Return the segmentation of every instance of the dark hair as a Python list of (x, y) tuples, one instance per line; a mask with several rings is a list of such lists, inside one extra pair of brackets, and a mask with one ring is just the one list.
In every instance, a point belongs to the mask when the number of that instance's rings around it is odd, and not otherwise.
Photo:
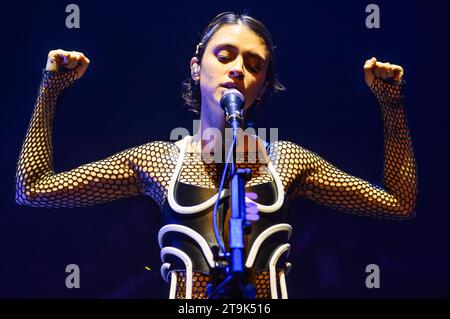
[[(274, 47), (271, 34), (262, 22), (259, 21), (245, 13), (224, 12), (216, 16), (209, 24), (201, 34), (201, 39), (196, 49), (195, 56), (201, 62), (205, 49), (209, 41), (216, 32), (224, 25), (237, 24), (242, 24), (251, 30), (263, 40), (269, 51), (269, 61), (266, 76), (267, 88), (264, 96), (277, 92), (284, 91), (285, 87), (278, 81), (277, 75), (275, 72), (275, 62)], [(182, 97), (188, 109), (197, 114), (200, 114), (201, 104), (201, 97), (200, 86), (193, 81), (191, 76), (182, 83)]]

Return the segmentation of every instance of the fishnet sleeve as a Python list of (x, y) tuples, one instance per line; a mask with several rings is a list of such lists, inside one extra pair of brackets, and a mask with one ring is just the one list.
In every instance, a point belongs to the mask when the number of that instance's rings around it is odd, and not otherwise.
[(316, 154), (289, 142), (279, 142), (273, 144), (270, 153), (284, 155), (274, 158), (275, 164), (285, 185), (287, 193), (292, 197), (303, 196), (331, 207), (360, 215), (365, 215), (376, 218), (395, 219), (404, 219), (413, 217), (416, 200), (417, 188), (417, 169), (401, 93), (401, 83), (389, 83), (376, 79), (371, 88), (380, 104), (384, 127), (384, 139), (385, 157), (382, 183), (383, 187), (375, 185), (346, 173), (336, 167)]
[(64, 207), (75, 207), (84, 206), (107, 202), (117, 199), (137, 195), (143, 193), (153, 198), (158, 204), (162, 204), (176, 157), (177, 148), (174, 144), (166, 142), (154, 142), (131, 148), (113, 155), (105, 159), (84, 165), (66, 172), (55, 173), (53, 169), (52, 142), (52, 124), (58, 97), (63, 90), (75, 80), (75, 72), (54, 72), (44, 71), (43, 79), (40, 86), (37, 100), (32, 117), (18, 161), (16, 175), (16, 203), (24, 205), (55, 208)]

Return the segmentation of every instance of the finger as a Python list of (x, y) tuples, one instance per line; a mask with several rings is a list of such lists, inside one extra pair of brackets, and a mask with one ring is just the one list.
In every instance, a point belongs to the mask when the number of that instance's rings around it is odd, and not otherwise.
[(257, 199), (258, 197), (259, 196), (255, 193), (251, 192), (246, 192), (246, 195), (245, 196), (250, 199), (253, 200)]
[(89, 63), (90, 63), (90, 61), (84, 54), (80, 52), (80, 56), (82, 60), (83, 61)]
[(364, 69), (365, 71), (369, 71), (373, 69), (376, 63), (376, 58), (374, 57), (372, 58), (368, 60), (367, 59), (364, 65)]
[(78, 79), (82, 77), (86, 71), (89, 66), (90, 62), (86, 57), (82, 57), (80, 61), (76, 71), (77, 71)]
[(385, 62), (386, 73), (386, 77), (389, 79), (393, 77), (393, 69), (390, 63), (391, 62)]
[(402, 68), (401, 70), (399, 70), (396, 72), (394, 73), (396, 73), (395, 78), (395, 80), (401, 82), (403, 80), (404, 72)]
[(259, 214), (246, 214), (246, 219), (250, 221), (255, 221), (259, 220), (260, 217)]
[(68, 54), (64, 53), (57, 53), (57, 55), (55, 57), (57, 63), (61, 64), (65, 64), (69, 63), (69, 58)]
[(65, 68), (69, 69), (73, 69), (78, 68), (79, 79), (86, 70), (90, 61), (80, 52), (74, 51), (70, 51), (72, 52), (66, 52), (64, 56), (65, 56), (65, 63), (63, 63)]
[(246, 207), (246, 213), (249, 214), (256, 214), (258, 213), (258, 209), (256, 205), (251, 205), (248, 207)]
[(389, 64), (388, 63), (380, 62), (379, 61), (377, 62), (376, 63), (375, 67), (380, 69), (381, 72), (381, 69), (386, 68), (387, 68)]
[(49, 53), (49, 57), (55, 57), (61, 55), (65, 55), (67, 52), (61, 49), (57, 49), (55, 50), (51, 50)]
[(395, 70), (392, 66), (388, 66), (390, 67), (387, 70), (387, 75), (389, 79), (391, 79), (395, 77), (394, 69)]
[(380, 78), (381, 76), (380, 68), (376, 67), (375, 69), (374, 67), (373, 73), (376, 78)]
[(371, 86), (374, 80), (374, 69), (376, 61), (376, 59), (377, 58), (373, 57), (372, 58), (366, 61), (364, 65), (364, 74), (365, 80), (368, 86)]
[(58, 50), (53, 50), (49, 51), (47, 61), (46, 70), (53, 71), (58, 71), (59, 68), (64, 61), (65, 60), (64, 55), (64, 51), (60, 49), (56, 49)]
[(384, 66), (377, 69), (381, 70), (380, 71), (380, 75), (383, 80), (386, 80), (387, 78), (387, 68)]
[(80, 63), (82, 63), (87, 62), (85, 63), (90, 63), (89, 59), (82, 53), (80, 52), (72, 51), (70, 57), (71, 55), (71, 59)]
[(404, 71), (402, 67), (398, 65), (391, 65), (393, 68), (394, 77), (396, 81), (401, 81), (403, 77)]
[(387, 76), (390, 80), (391, 79), (395, 77), (394, 70), (392, 69), (388, 69), (387, 72)]
[(75, 51), (71, 51), (70, 53), (69, 51), (69, 58), (70, 62), (78, 62), (79, 60), (79, 53)]
[(68, 69), (72, 69), (76, 68), (79, 64), (79, 62), (77, 58), (77, 53), (75, 52), (70, 52), (69, 54), (68, 63), (64, 66)]

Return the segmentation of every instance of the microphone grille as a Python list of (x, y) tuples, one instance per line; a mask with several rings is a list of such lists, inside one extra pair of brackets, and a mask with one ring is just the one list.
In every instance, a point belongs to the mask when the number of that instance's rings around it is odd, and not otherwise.
[(236, 95), (241, 99), (244, 101), (244, 97), (242, 93), (238, 90), (234, 88), (230, 88), (232, 89), (228, 89), (225, 91), (224, 92), (221, 99), (223, 99), (227, 96), (231, 94)]

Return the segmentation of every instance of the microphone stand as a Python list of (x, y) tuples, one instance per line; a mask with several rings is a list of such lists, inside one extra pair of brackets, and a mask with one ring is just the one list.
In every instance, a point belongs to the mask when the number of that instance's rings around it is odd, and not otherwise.
[[(224, 253), (219, 253), (219, 247), (213, 247), (213, 253), (216, 267), (212, 268), (212, 282), (208, 289), (210, 298), (227, 299), (254, 299), (255, 295), (255, 289), (250, 279), (249, 272), (245, 266), (245, 233), (249, 234), (251, 229), (251, 225), (246, 219), (245, 186), (245, 181), (250, 179), (251, 175), (251, 169), (237, 169), (236, 153), (239, 129), (243, 120), (243, 109), (244, 99), (239, 91), (228, 93), (228, 100), (223, 107), (222, 102), (227, 94), (222, 95), (221, 105), (225, 112), (226, 121), (232, 132), (231, 142), (227, 133), (226, 145), (232, 145), (228, 150), (228, 154), (226, 164), (231, 169), (227, 172), (229, 178), (231, 195), (230, 200), (231, 215), (229, 222), (229, 246), (230, 252), (224, 251), (224, 246), (222, 249)], [(232, 155), (232, 160), (229, 162), (229, 155)]]
[(236, 152), (238, 137), (238, 130), (240, 127), (240, 121), (236, 118), (231, 119), (230, 127), (232, 128), (233, 150), (233, 159), (230, 164), (229, 178), (230, 182), (231, 204), (231, 217), (229, 221), (229, 236), (230, 258), (230, 275), (239, 286), (240, 290), (234, 290), (241, 293), (238, 297), (245, 299), (254, 299), (254, 290), (249, 279), (248, 273), (245, 267), (245, 233), (249, 233), (251, 224), (246, 221), (245, 185), (245, 181), (249, 180), (251, 176), (251, 170), (247, 168), (243, 169), (238, 169), (236, 165)]
[(239, 129), (242, 117), (242, 111), (237, 111), (231, 114), (227, 114), (227, 122), (232, 131), (232, 139), (226, 141), (228, 146), (231, 142), (232, 149), (227, 150), (232, 153), (232, 161), (226, 163), (230, 166), (228, 174), (230, 185), (230, 191), (231, 195), (230, 200), (231, 216), (229, 222), (229, 244), (230, 252), (226, 252), (225, 256), (219, 254), (218, 248), (213, 249), (214, 258), (216, 261), (216, 266), (213, 272), (213, 282), (211, 288), (211, 298), (224, 299), (254, 299), (255, 295), (255, 289), (253, 284), (251, 283), (249, 273), (245, 266), (245, 234), (250, 233), (251, 225), (246, 219), (245, 186), (245, 181), (249, 180), (251, 176), (250, 168), (238, 169), (236, 163), (236, 153)]

